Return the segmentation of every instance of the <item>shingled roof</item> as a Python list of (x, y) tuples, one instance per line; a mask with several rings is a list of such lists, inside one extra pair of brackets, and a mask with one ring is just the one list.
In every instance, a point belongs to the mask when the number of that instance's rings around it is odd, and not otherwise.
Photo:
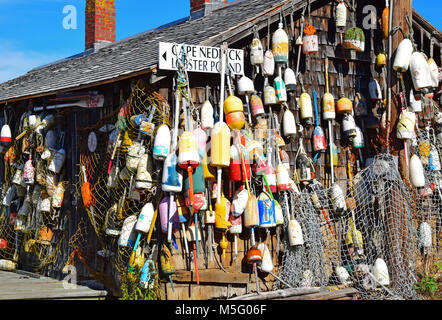
[(90, 54), (82, 54), (72, 57), (29, 71), (27, 74), (4, 83), (0, 85), (0, 103), (8, 101), (19, 100), (52, 94), (62, 91), (72, 90), (89, 87), (146, 71), (153, 70), (158, 62), (158, 42), (171, 42), (198, 45), (212, 45), (223, 42), (222, 32), (236, 28), (255, 19), (264, 13), (273, 11), (282, 5), (287, 5), (302, 1), (284, 0), (238, 0), (216, 10), (204, 17), (193, 20), (186, 18), (170, 24), (119, 41)]

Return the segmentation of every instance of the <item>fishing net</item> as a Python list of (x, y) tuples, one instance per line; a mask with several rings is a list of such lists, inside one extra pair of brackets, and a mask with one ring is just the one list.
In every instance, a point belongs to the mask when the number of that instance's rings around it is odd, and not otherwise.
[[(16, 139), (6, 153), (4, 163), (4, 177), (5, 181), (2, 187), (2, 206), (1, 213), (0, 238), (8, 242), (8, 247), (0, 249), (0, 258), (16, 261), (21, 268), (33, 272), (38, 272), (57, 277), (62, 266), (66, 243), (66, 212), (62, 208), (49, 204), (44, 210), (43, 201), (52, 201), (56, 187), (66, 188), (68, 182), (64, 180), (64, 168), (57, 175), (47, 169), (55, 154), (51, 154), (47, 161), (41, 156), (46, 150), (43, 135), (24, 121), (26, 114), (23, 114), (18, 130), (22, 134), (20, 138)], [(35, 182), (31, 184), (25, 184), (23, 177), (23, 167), (31, 155), (34, 160), (35, 166)], [(55, 126), (55, 141), (61, 149), (64, 145), (64, 132)], [(66, 111), (61, 111), (51, 114), (62, 124)], [(43, 124), (39, 121), (51, 113), (42, 112), (37, 121), (37, 125)], [(22, 222), (17, 224), (17, 220)]]
[[(99, 129), (116, 123), (119, 118), (118, 110), (103, 118), (94, 125), (79, 129), (79, 147), (80, 151), (76, 189), (77, 200), (77, 211), (87, 213), (78, 225), (77, 232), (71, 237), (69, 245), (72, 250), (79, 250), (88, 263), (95, 262), (97, 254), (108, 260), (119, 274), (127, 273), (129, 259), (132, 252), (132, 247), (118, 246), (118, 235), (110, 235), (105, 230), (112, 229), (121, 230), (124, 219), (133, 215), (137, 217), (143, 206), (157, 195), (158, 185), (161, 181), (159, 174), (161, 169), (150, 157), (149, 162), (149, 171), (151, 175), (151, 187), (144, 190), (135, 189), (135, 173), (129, 174), (125, 171), (128, 149), (132, 143), (138, 139), (138, 130), (130, 120), (131, 117), (142, 114), (149, 116), (152, 112), (152, 121), (157, 129), (162, 124), (169, 124), (169, 112), (170, 108), (162, 96), (148, 87), (141, 79), (133, 86), (129, 98), (125, 101), (121, 99), (121, 107), (125, 106), (126, 130), (121, 132), (122, 143), (115, 149), (115, 156), (112, 162), (112, 172), (107, 174), (115, 143), (109, 143), (111, 131), (100, 131)], [(94, 152), (89, 151), (86, 141), (91, 130), (97, 134), (97, 145)], [(145, 153), (151, 155), (152, 151), (154, 133), (149, 137), (145, 137), (144, 142)], [(84, 188), (85, 182), (90, 183), (90, 189), (91, 205), (86, 205), (84, 200), (85, 194)], [(139, 247), (143, 246), (144, 236)], [(132, 192), (128, 189), (132, 186)]]
[[(411, 145), (411, 151), (418, 155), (424, 167), (425, 186), (416, 191), (416, 197), (418, 197), (416, 212), (415, 226), (418, 233), (417, 271), (421, 275), (435, 274), (437, 271), (436, 264), (442, 263), (441, 242), (442, 212), (442, 197), (441, 186), (442, 178), (440, 160), (439, 156), (440, 152), (440, 142), (435, 136), (431, 129), (417, 130), (416, 136)], [(424, 232), (427, 226), (428, 233)]]
[[(414, 200), (408, 187), (403, 181), (397, 168), (396, 159), (389, 155), (383, 154), (376, 156), (372, 164), (348, 181), (338, 181), (344, 191), (348, 185), (352, 185), (353, 190), (350, 194), (355, 198), (354, 206), (347, 205), (348, 210), (341, 214), (336, 214), (330, 200), (330, 189), (306, 190), (298, 194), (292, 193), (290, 203), (280, 199), (285, 213), (291, 213), (301, 225), (304, 237), (304, 245), (291, 247), (286, 236), (280, 276), (283, 280), (295, 287), (310, 286), (349, 285), (359, 290), (363, 299), (416, 299), (416, 293), (414, 289), (416, 263), (415, 259), (416, 241), (416, 230), (413, 218)], [(379, 257), (387, 264), (389, 282), (379, 280), (374, 265)], [(336, 271), (339, 266), (344, 268), (347, 274), (346, 278)], [(312, 204), (313, 194), (319, 199), (320, 207)], [(287, 228), (288, 217), (286, 217), (285, 228)]]

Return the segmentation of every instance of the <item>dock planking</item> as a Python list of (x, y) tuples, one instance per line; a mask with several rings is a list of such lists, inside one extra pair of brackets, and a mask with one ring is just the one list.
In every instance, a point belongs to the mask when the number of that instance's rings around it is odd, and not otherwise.
[(109, 296), (108, 292), (104, 290), (94, 290), (88, 287), (80, 285), (70, 286), (69, 288), (65, 288), (62, 281), (51, 278), (41, 276), (36, 278), (14, 272), (0, 271), (0, 300), (44, 300), (48, 299), (53, 300), (65, 299), (69, 300), (92, 299), (104, 299)]

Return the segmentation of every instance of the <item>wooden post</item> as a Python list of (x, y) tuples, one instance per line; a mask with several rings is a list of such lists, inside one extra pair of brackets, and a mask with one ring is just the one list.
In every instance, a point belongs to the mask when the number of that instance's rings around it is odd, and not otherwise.
[[(398, 189), (394, 194), (398, 199), (392, 199), (394, 204), (393, 213), (395, 215), (388, 220), (387, 233), (390, 235), (387, 237), (388, 247), (392, 249), (388, 260), (393, 288), (396, 282), (401, 279), (401, 274), (404, 268), (408, 268), (408, 258), (411, 253), (408, 250), (407, 210), (401, 204), (405, 200), (400, 196), (401, 194)], [(399, 156), (399, 168), (402, 172), (404, 180), (409, 183), (409, 169), (406, 165), (403, 140), (397, 139), (396, 130), (397, 121), (401, 112), (401, 103), (399, 98), (399, 94), (401, 88), (396, 72), (392, 69), (392, 65), (396, 48), (404, 38), (401, 32), (396, 32), (392, 37), (392, 52), (389, 54), (392, 59), (389, 67), (391, 74), (391, 124), (390, 122), (391, 142), (390, 149), (393, 155)], [(392, 22), (392, 28), (400, 26), (406, 34), (410, 32), (406, 19), (407, 15), (412, 22), (412, 0), (392, 0), (393, 5)], [(409, 72), (403, 74), (406, 88), (411, 88)], [(397, 264), (402, 263), (402, 267)]]

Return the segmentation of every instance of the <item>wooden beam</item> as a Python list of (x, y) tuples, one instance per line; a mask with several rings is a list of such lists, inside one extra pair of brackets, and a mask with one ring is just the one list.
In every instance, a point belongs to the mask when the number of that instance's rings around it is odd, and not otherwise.
[[(390, 126), (392, 142), (391, 147), (393, 155), (399, 155), (399, 168), (402, 172), (403, 177), (406, 181), (409, 176), (409, 170), (406, 165), (406, 161), (404, 149), (404, 141), (396, 138), (396, 126), (401, 110), (401, 105), (399, 95), (401, 88), (396, 73), (390, 64), (392, 97), (391, 102), (391, 122)], [(404, 217), (407, 213), (402, 210), (395, 210), (395, 215), (391, 217), (389, 226), (388, 227), (392, 236), (387, 241), (387, 246), (391, 248), (397, 248), (390, 253), (388, 265), (394, 265), (399, 261), (408, 262), (408, 254), (413, 254), (410, 252), (406, 252), (407, 244), (406, 242), (408, 238), (406, 220)], [(412, 0), (393, 0), (393, 18), (392, 22), (393, 26), (401, 26), (405, 33), (410, 33), (406, 20), (407, 15), (412, 20)], [(394, 52), (404, 38), (401, 32), (396, 32), (392, 38), (392, 47)], [(399, 271), (392, 267), (391, 272), (391, 278), (392, 282), (399, 281), (400, 277)], [(409, 72), (403, 74), (405, 83), (406, 88), (410, 88), (412, 85), (409, 78)], [(396, 231), (400, 229), (400, 234)], [(400, 202), (400, 199), (395, 200)]]
[(307, 288), (292, 288), (283, 290), (279, 290), (267, 292), (264, 292), (260, 294), (250, 294), (229, 299), (230, 300), (269, 300), (283, 298), (287, 298), (295, 296), (301, 296), (309, 294), (317, 293), (321, 292), (321, 287), (309, 287)]

